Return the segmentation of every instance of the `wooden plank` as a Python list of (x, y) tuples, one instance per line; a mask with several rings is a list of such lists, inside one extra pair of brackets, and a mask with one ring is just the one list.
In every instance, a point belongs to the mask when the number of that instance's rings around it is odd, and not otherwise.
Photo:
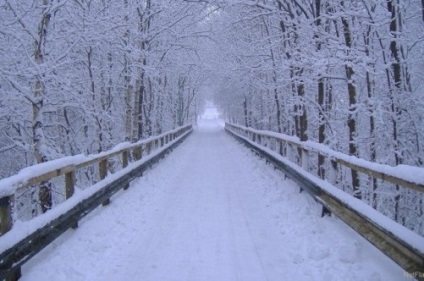
[(108, 155), (104, 155), (102, 156), (96, 157), (90, 160), (80, 163), (74, 166), (76, 167), (74, 168), (78, 169), (91, 165), (96, 164), (101, 161), (105, 159), (108, 159), (109, 156)]
[(36, 177), (30, 178), (27, 182), (23, 183), (21, 187), (23, 187), (31, 185), (35, 185), (41, 182), (50, 180), (51, 179), (65, 174), (75, 169), (75, 166), (73, 165), (67, 165), (69, 166), (62, 167), (58, 169), (45, 173)]
[(375, 178), (381, 179), (392, 183), (395, 184), (415, 190), (415, 191), (424, 192), (424, 185), (422, 185), (414, 183), (383, 173), (370, 169), (365, 168), (351, 163), (341, 159), (336, 158), (335, 161), (347, 167), (355, 170), (359, 172), (364, 173)]

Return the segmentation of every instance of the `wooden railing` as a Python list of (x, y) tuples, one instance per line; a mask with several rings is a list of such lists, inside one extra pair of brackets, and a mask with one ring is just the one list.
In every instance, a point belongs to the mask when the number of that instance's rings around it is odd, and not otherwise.
[[(283, 171), (289, 177), (297, 183), (323, 206), (323, 213), (334, 214), (374, 245), (403, 268), (409, 274), (416, 276), (424, 276), (424, 238), (385, 217), (358, 199), (334, 187), (338, 180), (338, 171), (343, 167), (354, 170), (365, 175), (386, 181), (419, 192), (424, 192), (424, 183), (419, 181), (419, 174), (424, 175), (423, 169), (415, 167), (402, 167), (418, 172), (411, 175), (400, 172), (394, 167), (373, 163), (334, 151), (321, 144), (310, 142), (301, 142), (298, 138), (268, 131), (262, 131), (233, 124), (226, 123), (225, 128), (232, 135), (253, 149)], [(312, 152), (324, 157), (329, 165), (330, 170), (320, 177), (310, 174), (310, 158)], [(422, 277), (417, 280), (424, 280)]]
[(112, 150), (95, 155), (86, 156), (82, 155), (74, 156), (52, 161), (26, 168), (15, 176), (0, 180), (0, 228), (2, 236), (0, 242), (4, 236), (12, 232), (15, 220), (15, 194), (17, 190), (30, 188), (62, 176), (64, 180), (63, 187), (66, 199), (70, 199), (74, 194), (76, 183), (76, 172), (88, 166), (98, 166), (99, 181), (106, 179), (109, 172), (109, 161), (114, 157), (121, 157), (122, 168), (127, 168), (124, 174), (118, 176), (88, 198), (78, 202), (64, 214), (59, 214), (50, 221), (41, 225), (32, 233), (20, 238), (6, 239), (8, 240), (17, 240), (8, 246), (1, 245), (0, 250), (5, 252), (0, 253), (0, 279), (15, 280), (19, 277), (21, 265), (70, 227), (76, 228), (79, 219), (100, 204), (107, 205), (111, 197), (117, 190), (128, 188), (130, 181), (141, 173), (147, 167), (165, 155), (167, 151), (176, 145), (192, 131), (192, 125), (187, 125), (154, 137), (134, 143), (124, 143), (119, 145)]
[[(294, 137), (267, 131), (262, 131), (227, 123), (225, 127), (247, 138), (260, 145), (267, 147), (272, 147), (277, 152), (283, 156), (292, 156), (296, 153), (298, 165), (308, 171), (309, 156), (311, 152), (321, 155), (328, 159), (331, 163), (332, 170), (328, 174), (327, 180), (332, 183), (336, 183), (337, 176), (338, 164), (348, 168), (375, 178), (379, 179), (417, 191), (424, 192), (424, 182), (416, 181), (414, 183), (415, 178), (400, 175), (396, 176), (386, 171), (392, 171), (396, 174), (396, 168), (374, 163), (343, 154), (330, 149), (324, 145), (311, 142), (303, 142)], [(424, 168), (417, 168), (423, 170), (421, 172), (424, 176)], [(418, 169), (412, 166), (408, 169)]]

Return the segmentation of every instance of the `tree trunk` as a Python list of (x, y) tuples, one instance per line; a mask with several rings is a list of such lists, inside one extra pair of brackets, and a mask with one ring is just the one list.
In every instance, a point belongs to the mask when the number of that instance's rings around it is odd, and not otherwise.
[[(48, 161), (48, 156), (45, 150), (46, 146), (44, 133), (43, 122), (44, 97), (46, 93), (45, 85), (43, 79), (44, 75), (39, 73), (35, 78), (35, 84), (33, 92), (34, 100), (32, 104), (33, 122), (32, 128), (33, 138), (33, 152), (36, 163), (42, 163)], [(44, 64), (45, 48), (47, 32), (50, 20), (50, 14), (47, 12), (50, 1), (48, 0), (42, 0), (41, 3), (43, 8), (42, 9), (41, 19), (38, 28), (38, 36), (35, 42), (35, 47), (34, 56), (36, 65)], [(44, 213), (52, 207), (52, 200), (51, 183), (47, 182), (41, 182), (39, 189), (39, 198), (42, 212)]]
[[(358, 156), (358, 151), (355, 138), (357, 133), (357, 129), (355, 113), (357, 104), (356, 100), (357, 96), (355, 83), (354, 80), (354, 70), (350, 63), (345, 64), (345, 70), (346, 74), (348, 90), (349, 108), (348, 123), (349, 137), (349, 154), (353, 156)], [(348, 57), (352, 48), (352, 40), (350, 28), (348, 20), (344, 17), (342, 17), (343, 32), (346, 45), (348, 49)], [(359, 176), (356, 170), (351, 169), (351, 178), (353, 193), (356, 198), (361, 199), (362, 197), (359, 185)], [(340, 5), (344, 6), (343, 1)]]
[[(392, 37), (390, 44), (390, 49), (392, 60), (391, 66), (393, 73), (394, 86), (396, 91), (393, 95), (398, 95), (402, 93), (402, 70), (399, 47), (397, 43), (397, 39), (399, 30), (399, 26), (397, 22), (400, 16), (400, 12), (398, 12), (398, 8), (395, 0), (389, 0), (387, 3), (388, 11), (391, 13), (390, 30)], [(398, 134), (398, 122), (401, 117), (402, 111), (398, 107), (397, 102), (398, 98), (393, 96), (392, 93), (391, 100), (392, 102), (391, 107), (393, 115), (392, 119), (393, 131), (393, 142), (395, 146), (394, 151), (395, 165), (398, 165), (402, 163), (402, 157), (400, 157)], [(396, 193), (394, 198), (395, 202), (394, 220), (397, 221), (399, 220), (400, 206), (400, 189), (398, 185), (396, 185)]]
[[(324, 80), (322, 77), (318, 77), (318, 103), (320, 108), (319, 110), (318, 123), (319, 121), (318, 134), (318, 139), (319, 143), (325, 143), (325, 125), (324, 121), (325, 99), (325, 93)], [(321, 25), (321, 0), (315, 0), (315, 22), (317, 29), (317, 31), (314, 36), (316, 40), (316, 48), (317, 52), (321, 52), (322, 45), (319, 33)], [(324, 165), (325, 161), (325, 157), (318, 153), (318, 175), (321, 179), (325, 179), (325, 169)]]
[[(132, 120), (133, 124), (132, 129), (132, 142), (137, 142), (139, 139), (139, 134), (140, 136), (139, 129), (140, 129), (139, 125), (139, 121), (140, 109), (141, 109), (140, 104), (140, 94), (138, 91), (134, 96), (134, 103), (132, 113)], [(140, 79), (136, 79), (135, 89), (139, 90), (140, 88)]]
[(247, 98), (245, 96), (244, 102), (243, 100), (243, 105), (244, 119), (245, 127), (249, 127), (248, 116)]
[[(370, 155), (369, 160), (376, 163), (376, 150), (375, 129), (375, 125), (374, 112), (375, 110), (373, 102), (369, 105), (369, 109), (370, 139)], [(368, 71), (366, 73), (366, 80), (368, 101), (371, 102), (374, 96), (375, 86), (375, 82), (373, 76), (373, 74)], [(371, 180), (372, 196), (371, 201), (371, 205), (374, 209), (378, 209), (378, 197), (377, 195), (378, 183), (376, 178), (372, 177)], [(365, 55), (370, 58), (371, 53), (370, 49), (371, 43), (372, 29), (369, 27), (366, 34), (364, 34)], [(373, 71), (375, 73), (374, 65), (372, 65)]]
[(131, 141), (132, 125), (131, 127), (132, 121), (132, 104), (133, 100), (132, 96), (133, 92), (133, 86), (129, 84), (127, 87), (125, 98), (125, 104), (126, 108), (125, 115), (125, 141)]

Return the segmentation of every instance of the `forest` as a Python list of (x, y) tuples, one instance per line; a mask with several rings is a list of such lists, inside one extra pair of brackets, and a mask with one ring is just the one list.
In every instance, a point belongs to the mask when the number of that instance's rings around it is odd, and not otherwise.
[[(2, 0), (0, 4), (0, 162), (0, 178), (10, 177), (25, 167), (70, 155), (99, 153), (125, 141), (134, 142), (189, 123), (195, 124), (207, 99), (213, 100), (227, 121), (256, 129), (272, 131), (298, 137), (302, 141), (310, 141), (326, 145), (333, 150), (374, 162), (393, 166), (404, 165), (424, 167), (424, 0), (133, 0)], [(396, 221), (424, 236), (424, 195), (420, 193), (346, 171), (340, 177), (340, 187)], [(319, 156), (310, 164), (323, 179), (329, 163)], [(37, 200), (37, 195), (31, 194), (28, 200)]]

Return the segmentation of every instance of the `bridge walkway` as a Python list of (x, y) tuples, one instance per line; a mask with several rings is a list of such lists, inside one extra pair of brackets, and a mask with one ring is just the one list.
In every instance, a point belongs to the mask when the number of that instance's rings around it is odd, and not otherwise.
[(335, 217), (320, 218), (321, 207), (307, 195), (299, 192), (299, 188), (282, 174), (225, 133), (219, 120), (203, 120), (188, 139), (141, 177), (133, 182), (127, 191), (121, 191), (116, 194), (107, 208), (100, 207), (83, 219), (77, 231), (71, 229), (23, 266), (22, 280), (194, 280), (367, 280), (371, 281), (390, 280), (402, 280), (406, 278), (400, 268)]

